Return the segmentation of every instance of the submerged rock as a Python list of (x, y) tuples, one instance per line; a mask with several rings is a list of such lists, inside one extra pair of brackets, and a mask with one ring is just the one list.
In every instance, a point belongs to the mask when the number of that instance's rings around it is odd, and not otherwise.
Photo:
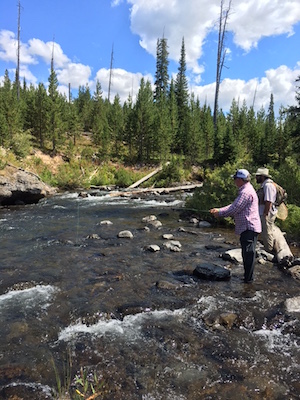
[(150, 221), (147, 223), (157, 229), (161, 228), (162, 226), (162, 225), (161, 221), (157, 220), (152, 220), (154, 221)]
[(172, 290), (177, 289), (181, 286), (178, 284), (172, 283), (168, 281), (164, 280), (161, 280), (156, 282), (156, 287), (161, 289)]
[(235, 323), (237, 319), (237, 315), (235, 313), (225, 312), (220, 315), (220, 324), (227, 327), (229, 329), (231, 329)]
[(144, 222), (149, 223), (149, 222), (157, 220), (157, 217), (154, 215), (150, 215), (148, 216), (147, 216), (143, 218), (142, 217), (142, 222)]
[(231, 273), (228, 269), (216, 265), (205, 263), (201, 264), (200, 264), (194, 269), (193, 274), (193, 275), (199, 278), (209, 280), (226, 280), (230, 279)]

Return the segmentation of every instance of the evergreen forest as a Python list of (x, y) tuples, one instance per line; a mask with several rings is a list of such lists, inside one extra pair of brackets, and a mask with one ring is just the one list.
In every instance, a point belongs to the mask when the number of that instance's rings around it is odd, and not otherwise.
[[(87, 84), (78, 88), (78, 96), (72, 99), (71, 93), (68, 98), (58, 92), (58, 81), (52, 58), (48, 87), (41, 83), (36, 86), (17, 80), (11, 81), (7, 69), (4, 75), (4, 80), (0, 87), (0, 145), (4, 153), (0, 156), (1, 166), (5, 164), (4, 151), (10, 151), (18, 161), (23, 161), (33, 148), (38, 149), (47, 154), (53, 155), (63, 152), (68, 160), (68, 175), (74, 175), (76, 170), (80, 171), (84, 162), (99, 166), (111, 162), (124, 166), (142, 165), (150, 167), (172, 160), (174, 168), (179, 165), (187, 169), (195, 165), (200, 168), (202, 179), (209, 177), (218, 181), (218, 189), (226, 191), (223, 182), (227, 183), (224, 173), (230, 175), (235, 168), (247, 168), (252, 173), (258, 167), (265, 166), (269, 168), (277, 182), (287, 188), (290, 203), (300, 206), (300, 174), (299, 170), (300, 130), (300, 76), (295, 83), (295, 94), (297, 106), (279, 109), (279, 115), (275, 117), (273, 96), (271, 93), (268, 109), (261, 108), (258, 112), (244, 102), (240, 104), (238, 99), (233, 99), (229, 110), (226, 114), (219, 108), (215, 117), (211, 108), (204, 99), (197, 98), (189, 90), (186, 72), (185, 45), (183, 38), (182, 42), (177, 75), (171, 79), (168, 72), (169, 64), (167, 38), (157, 39), (156, 66), (154, 86), (142, 77), (136, 100), (129, 94), (127, 99), (122, 105), (118, 95), (111, 101), (103, 97), (101, 82), (98, 81), (93, 94)], [(89, 138), (90, 145), (81, 147), (79, 157), (73, 152), (82, 141), (83, 136)], [(51, 183), (61, 183), (43, 169), (42, 178)], [(95, 173), (93, 184), (109, 183), (109, 176), (104, 183), (103, 178), (97, 181)], [(227, 200), (219, 194), (215, 197), (220, 202)]]

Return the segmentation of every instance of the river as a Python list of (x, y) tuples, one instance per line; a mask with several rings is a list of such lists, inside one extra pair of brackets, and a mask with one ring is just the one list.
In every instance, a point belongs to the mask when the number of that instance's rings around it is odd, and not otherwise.
[[(0, 209), (1, 253), (0, 274), (0, 399), (49, 399), (62, 398), (63, 388), (67, 388), (74, 398), (88, 398), (92, 384), (101, 399), (123, 400), (276, 399), (299, 399), (300, 388), (299, 363), (300, 328), (299, 312), (286, 310), (285, 301), (299, 295), (299, 283), (272, 264), (256, 264), (255, 281), (252, 285), (242, 284), (243, 267), (221, 259), (220, 254), (225, 250), (238, 247), (238, 239), (232, 231), (211, 227), (198, 227), (181, 217), (181, 208), (185, 199), (164, 197), (139, 199), (115, 198), (100, 192), (80, 198), (77, 193), (59, 194), (34, 205)], [(195, 278), (191, 272), (200, 263), (210, 263), (231, 268), (231, 279), (227, 281), (206, 281)], [(181, 245), (180, 251), (172, 251), (164, 246), (163, 234), (171, 234)], [(159, 229), (147, 224), (141, 219), (154, 214), (162, 224)], [(130, 229), (133, 239), (119, 238), (118, 232)], [(156, 244), (161, 251), (153, 252), (147, 250), (148, 246)], [(87, 386), (83, 387), (78, 379), (81, 370)], [(84, 397), (75, 393), (76, 388)]]

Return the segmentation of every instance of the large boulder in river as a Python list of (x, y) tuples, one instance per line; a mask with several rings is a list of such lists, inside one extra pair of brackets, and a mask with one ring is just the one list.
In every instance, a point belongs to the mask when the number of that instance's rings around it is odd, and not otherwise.
[(55, 193), (55, 189), (48, 186), (35, 174), (13, 166), (8, 164), (4, 169), (0, 170), (0, 205), (2, 206), (24, 204), (36, 204), (43, 198)]
[(230, 279), (231, 274), (229, 270), (220, 266), (215, 265), (207, 263), (203, 263), (198, 265), (197, 266), (193, 271), (193, 275), (199, 278), (207, 280), (226, 280)]

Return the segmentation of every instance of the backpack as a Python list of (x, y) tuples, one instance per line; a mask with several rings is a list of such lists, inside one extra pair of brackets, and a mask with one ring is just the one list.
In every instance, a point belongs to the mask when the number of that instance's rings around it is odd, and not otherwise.
[(276, 188), (276, 198), (275, 203), (274, 203), (277, 208), (281, 203), (286, 203), (288, 195), (287, 194), (286, 190), (279, 185), (277, 183), (273, 182)]

